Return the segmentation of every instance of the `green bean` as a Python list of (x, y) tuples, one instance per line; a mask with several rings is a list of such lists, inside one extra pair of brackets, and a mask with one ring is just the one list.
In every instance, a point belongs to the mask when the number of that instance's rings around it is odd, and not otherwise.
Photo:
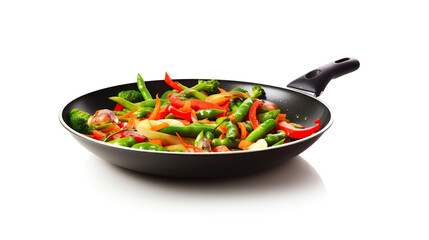
[(263, 137), (268, 133), (275, 128), (276, 124), (276, 121), (273, 119), (268, 119), (268, 120), (261, 124), (248, 135), (246, 139), (252, 142), (256, 142), (259, 139)]
[(142, 95), (145, 100), (149, 100), (153, 99), (147, 88), (143, 79), (139, 73), (137, 76), (137, 84), (138, 88), (142, 94)]
[(240, 139), (233, 139), (223, 138), (225, 139), (214, 138), (211, 143), (212, 148), (213, 147), (215, 147), (219, 146), (224, 145), (230, 149), (233, 148), (237, 148), (240, 142)]
[(168, 151), (167, 149), (158, 145), (147, 142), (141, 142), (143, 143), (138, 143), (133, 145), (132, 148), (139, 149), (147, 150), (158, 151)]
[(214, 131), (214, 136), (218, 136), (221, 134), (219, 130), (215, 130), (215, 127), (210, 125), (204, 124), (192, 124), (188, 126), (169, 126), (165, 128), (158, 130), (158, 132), (166, 133), (172, 135), (176, 135), (176, 131), (181, 137), (193, 137), (193, 138), (197, 137), (200, 132), (203, 131), (205, 132), (210, 131), (210, 132)]
[(209, 119), (213, 118), (219, 114), (224, 112), (224, 110), (216, 109), (202, 109), (197, 111), (196, 110), (196, 115), (199, 120), (205, 119)]
[(226, 128), (227, 129), (226, 134), (226, 138), (233, 139), (234, 139), (238, 137), (238, 128), (234, 122), (228, 121), (229, 122), (225, 122), (224, 125)]
[(282, 110), (278, 109), (276, 110), (269, 111), (261, 114), (259, 114), (258, 113), (257, 118), (260, 124), (261, 123), (262, 123), (269, 119), (275, 119), (280, 112)]
[(106, 142), (115, 145), (127, 147), (130, 147), (136, 144), (138, 142), (132, 136), (128, 136), (128, 137), (121, 138), (113, 140)]
[(204, 134), (207, 139), (213, 140), (215, 136), (214, 135), (212, 132), (208, 131), (206, 132), (204, 133), (206, 134)]
[(268, 146), (270, 146), (276, 143), (282, 139), (285, 139), (286, 137), (286, 133), (284, 131), (280, 130), (278, 130), (277, 133), (273, 134), (267, 134), (267, 136), (263, 139), (267, 142)]
[(253, 102), (252, 98), (247, 98), (247, 99), (243, 101), (243, 102), (236, 111), (232, 114), (235, 118), (234, 123), (240, 122), (244, 120), (250, 110), (251, 106), (252, 106)]

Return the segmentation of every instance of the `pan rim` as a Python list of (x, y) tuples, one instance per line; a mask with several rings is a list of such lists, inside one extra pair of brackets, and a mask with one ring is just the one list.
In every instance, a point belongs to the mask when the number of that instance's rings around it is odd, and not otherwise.
[[(76, 131), (69, 126), (64, 120), (62, 116), (64, 111), (67, 106), (75, 100), (98, 91), (102, 91), (107, 89), (135, 83), (136, 82), (127, 83), (103, 88), (92, 91), (75, 98), (63, 105), (58, 115), (59, 120), (62, 126), (72, 134), (78, 137), (83, 140), (102, 145), (109, 147), (117, 148), (122, 150), (133, 151), (137, 152), (159, 154), (186, 155), (193, 156), (218, 155), (241, 154), (246, 154), (255, 152), (266, 151), (282, 148), (295, 145), (308, 140), (318, 137), (331, 127), (333, 123), (333, 115), (330, 107), (326, 104), (320, 99), (306, 94), (300, 91), (295, 89), (264, 84), (248, 81), (243, 81), (229, 80), (217, 79), (215, 80), (228, 82), (241, 83), (239, 82), (250, 84), (248, 83), (253, 83), (272, 88), (278, 88), (278, 89), (291, 91), (309, 98), (316, 100), (322, 104), (326, 107), (330, 114), (330, 118), (328, 123), (321, 129), (315, 133), (308, 137), (284, 144), (276, 146), (271, 146), (267, 148), (241, 151), (221, 152), (204, 152), (200, 153), (188, 152), (168, 152), (137, 149), (115, 145), (100, 141), (89, 137)], [(199, 79), (174, 79), (180, 81), (186, 81), (197, 80)], [(144, 80), (148, 82), (165, 81), (163, 80)]]

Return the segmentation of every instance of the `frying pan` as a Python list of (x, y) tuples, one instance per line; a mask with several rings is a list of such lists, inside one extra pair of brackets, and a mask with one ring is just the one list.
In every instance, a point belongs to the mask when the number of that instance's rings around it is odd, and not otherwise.
[[(91, 113), (103, 108), (112, 109), (117, 104), (107, 98), (115, 95), (120, 91), (133, 89), (138, 90), (136, 82), (106, 88), (86, 94), (75, 99), (69, 103), (60, 111), (59, 118), (60, 122), (80, 144), (99, 157), (115, 165), (138, 172), (161, 176), (187, 178), (205, 178), (222, 177), (247, 174), (272, 168), (280, 165), (304, 151), (320, 138), (325, 131), (331, 126), (333, 121), (331, 112), (327, 106), (317, 98), (323, 91), (330, 80), (359, 69), (359, 60), (352, 58), (342, 58), (311, 71), (288, 84), (287, 88), (276, 87), (258, 83), (266, 92), (267, 100), (274, 102), (291, 121), (306, 126), (313, 126), (316, 119), (320, 119), (322, 124), (318, 132), (309, 137), (278, 146), (258, 150), (212, 153), (161, 152), (135, 149), (118, 146), (92, 139), (77, 132), (71, 128), (68, 115), (71, 110), (75, 108)], [(151, 93), (161, 93), (171, 88), (162, 80), (146, 81), (146, 86)], [(250, 90), (254, 83), (226, 80), (219, 80), (222, 88), (227, 89), (238, 87)], [(198, 83), (198, 79), (174, 79), (189, 87)]]

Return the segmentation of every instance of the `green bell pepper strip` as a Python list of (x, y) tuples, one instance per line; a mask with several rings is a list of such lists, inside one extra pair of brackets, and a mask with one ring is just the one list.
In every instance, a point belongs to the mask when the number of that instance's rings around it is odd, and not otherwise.
[(204, 135), (204, 131), (201, 131), (196, 138), (194, 144), (194, 146), (198, 147), (199, 142), (203, 139)]
[(230, 149), (233, 148), (237, 148), (241, 140), (239, 139), (233, 139), (223, 138), (225, 139), (214, 138), (211, 143), (212, 148), (213, 147), (215, 147), (219, 146), (224, 145)]
[(239, 107), (243, 101), (244, 100), (242, 100), (238, 98), (234, 99), (230, 101), (230, 105), (229, 106), (232, 111), (236, 111)]
[(226, 118), (227, 120), (227, 117), (226, 117), (220, 117), (216, 119), (216, 124), (219, 124), (224, 122)]
[(234, 123), (240, 122), (243, 121), (249, 112), (251, 107), (253, 103), (253, 102), (252, 98), (246, 98), (248, 99), (244, 100), (237, 110), (232, 114), (235, 118)]
[(276, 121), (273, 119), (268, 119), (268, 120), (261, 124), (255, 129), (247, 136), (246, 140), (253, 142), (255, 142), (259, 139), (262, 138), (268, 133), (273, 130), (276, 126)]
[(106, 142), (115, 145), (127, 147), (131, 147), (136, 144), (137, 144), (137, 141), (131, 136), (127, 136), (129, 137), (120, 138)]
[(246, 122), (242, 122), (245, 124), (247, 132), (249, 133), (253, 131), (254, 130), (252, 124), (248, 121), (244, 121)]
[[(138, 108), (151, 107), (155, 107), (156, 101), (156, 99), (147, 100), (140, 102), (136, 103), (132, 103), (122, 98), (114, 96), (115, 97), (109, 97), (109, 99), (115, 102), (120, 104), (126, 108), (132, 110), (134, 110)], [(169, 103), (169, 100), (167, 99), (160, 99), (161, 103), (161, 105), (165, 105)]]
[(217, 137), (221, 135), (221, 133), (219, 130), (215, 130), (215, 127), (210, 125), (202, 124), (190, 124), (192, 125), (184, 126), (169, 126), (165, 128), (158, 130), (158, 132), (166, 133), (172, 135), (176, 135), (177, 132), (181, 137), (192, 137), (194, 138), (198, 136), (198, 135), (201, 131), (208, 132), (213, 132), (213, 134)]
[(286, 139), (284, 139), (286, 138), (282, 139), (271, 146), (276, 146), (280, 145), (284, 143)]
[(258, 122), (261, 123), (262, 123), (269, 119), (275, 119), (280, 112), (282, 110), (278, 109), (276, 110), (274, 110), (263, 113), (257, 115)]
[(277, 133), (273, 134), (267, 134), (265, 138), (263, 139), (267, 142), (268, 146), (270, 146), (278, 142), (282, 139), (285, 139), (286, 137), (286, 132), (285, 132), (282, 130), (278, 130)]
[(167, 95), (173, 93), (177, 93), (177, 90), (168, 90), (164, 92), (160, 98), (161, 99), (167, 99)]
[(143, 79), (139, 73), (137, 76), (137, 84), (138, 88), (140, 91), (142, 95), (145, 100), (149, 100), (153, 99), (147, 88)]
[(235, 123), (231, 122), (232, 121), (228, 121), (224, 123), (224, 125), (226, 128), (227, 129), (226, 134), (226, 138), (232, 139), (236, 139), (238, 136), (238, 129)]
[(158, 151), (168, 151), (167, 149), (158, 145), (152, 143), (146, 142), (142, 142), (144, 143), (138, 143), (133, 145), (132, 148), (145, 150)]
[(196, 90), (191, 88), (188, 88), (181, 91), (179, 95), (185, 97), (193, 97), (201, 100), (205, 100), (207, 97), (207, 96), (200, 92)]
[(213, 118), (219, 114), (223, 113), (225, 111), (218, 109), (201, 109), (197, 111), (196, 110), (196, 115), (199, 120), (205, 119), (209, 119)]

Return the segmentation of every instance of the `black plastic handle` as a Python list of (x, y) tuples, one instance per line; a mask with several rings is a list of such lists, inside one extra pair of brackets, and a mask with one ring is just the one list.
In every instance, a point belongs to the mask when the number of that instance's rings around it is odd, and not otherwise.
[(343, 58), (336, 61), (327, 64), (309, 72), (293, 81), (286, 86), (292, 88), (314, 93), (316, 97), (320, 95), (331, 80), (356, 70), (359, 68), (360, 64), (358, 60), (353, 58)]

